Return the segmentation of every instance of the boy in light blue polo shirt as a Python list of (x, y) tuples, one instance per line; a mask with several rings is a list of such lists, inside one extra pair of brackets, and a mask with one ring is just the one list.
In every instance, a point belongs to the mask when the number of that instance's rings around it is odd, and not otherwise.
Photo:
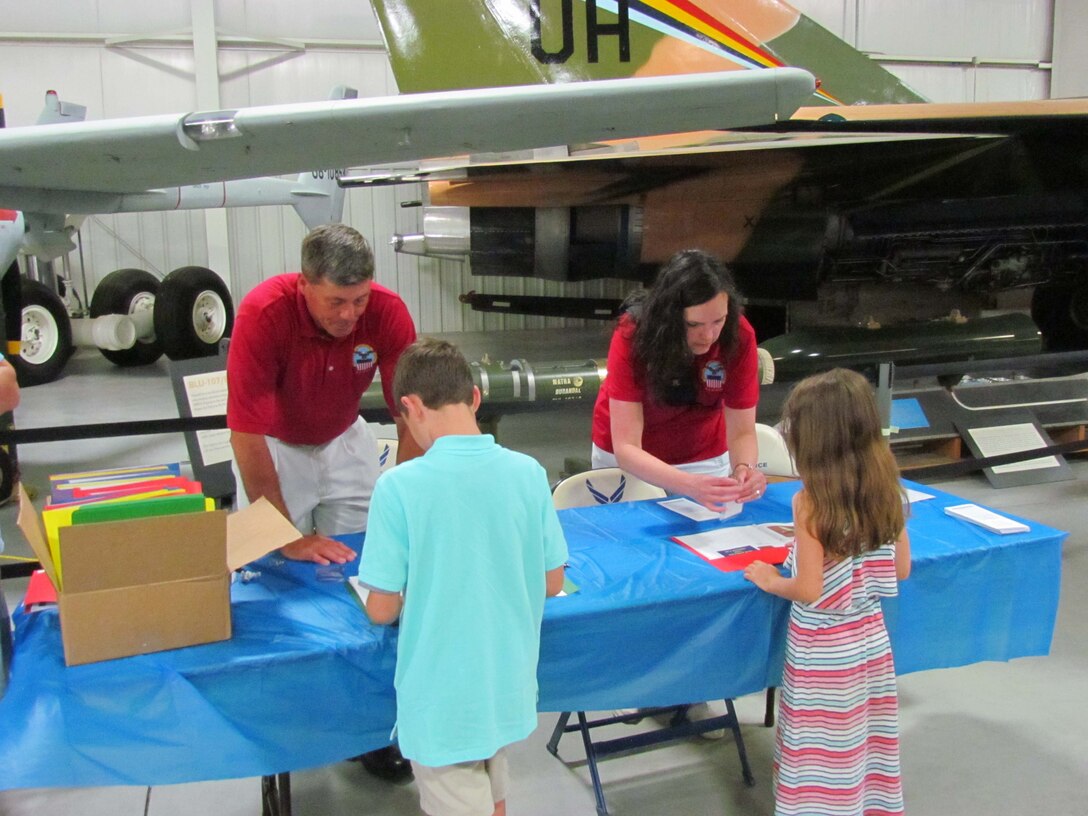
[(408, 348), (398, 360), (393, 394), (409, 430), (426, 453), (383, 474), (375, 486), (359, 572), (360, 581), (371, 588), (366, 611), (375, 623), (400, 622), (396, 674), (398, 739), (402, 753), (412, 761), (424, 812), (432, 816), (488, 816), (505, 814), (506, 774), (503, 747), (528, 736), (536, 728), (537, 666), (544, 599), (561, 591), (567, 547), (553, 506), (545, 471), (534, 459), (498, 446), (492, 436), (481, 434), (474, 418), (481, 399), (464, 356), (452, 344), (424, 338)]

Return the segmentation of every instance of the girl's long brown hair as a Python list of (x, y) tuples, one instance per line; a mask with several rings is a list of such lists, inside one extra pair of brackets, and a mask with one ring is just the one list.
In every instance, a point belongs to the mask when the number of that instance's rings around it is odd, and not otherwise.
[(897, 464), (882, 434), (875, 398), (868, 381), (858, 373), (845, 369), (836, 369), (806, 378), (793, 389), (783, 409), (784, 437), (804, 486), (809, 530), (822, 544), (828, 556), (838, 558), (859, 555), (895, 540), (904, 527), (904, 493), (900, 483)]

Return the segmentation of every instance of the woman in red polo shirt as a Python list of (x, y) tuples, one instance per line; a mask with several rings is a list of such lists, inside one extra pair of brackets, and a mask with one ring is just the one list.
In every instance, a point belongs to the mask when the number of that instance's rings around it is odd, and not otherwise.
[(678, 252), (663, 266), (653, 287), (631, 295), (612, 335), (606, 376), (594, 408), (592, 465), (596, 467), (616, 466), (672, 493), (688, 496), (710, 509), (720, 511), (725, 502), (752, 500), (762, 495), (767, 479), (756, 468), (758, 450), (755, 430), (758, 378), (756, 339), (752, 328), (743, 315), (739, 295), (729, 270), (713, 256), (696, 249)]

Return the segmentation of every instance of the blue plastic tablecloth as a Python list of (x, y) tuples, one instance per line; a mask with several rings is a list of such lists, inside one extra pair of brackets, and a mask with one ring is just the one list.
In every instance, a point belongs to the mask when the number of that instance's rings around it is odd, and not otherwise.
[[(392, 685), (397, 629), (370, 625), (335, 571), (269, 556), (254, 565), (260, 576), (232, 587), (233, 638), (225, 642), (69, 668), (64, 667), (56, 612), (16, 613), (16, 648), (11, 685), (0, 705), (0, 788), (171, 783), (269, 774), (326, 764), (387, 744), (396, 711)], [(723, 574), (668, 538), (720, 523), (694, 523), (649, 501), (564, 511), (560, 514), (570, 549), (569, 578), (580, 587), (576, 594), (547, 601), (540, 658), (540, 711), (596, 710), (738, 696), (778, 683), (788, 604), (757, 590), (737, 572)], [(1048, 653), (1056, 617), (1063, 532), (1032, 523), (1029, 533), (999, 536), (944, 515), (943, 507), (963, 500), (923, 487), (937, 498), (914, 505), (909, 523), (913, 553), (913, 574), (886, 608), (898, 673)], [(795, 482), (775, 485), (728, 525), (788, 520)], [(358, 548), (363, 537), (348, 537), (345, 542)], [(355, 563), (344, 566), (343, 575), (355, 574)]]

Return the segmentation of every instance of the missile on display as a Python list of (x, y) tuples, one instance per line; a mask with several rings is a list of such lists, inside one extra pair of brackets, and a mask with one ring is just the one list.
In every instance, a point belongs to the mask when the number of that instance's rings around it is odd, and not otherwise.
[[(482, 398), (478, 416), (484, 422), (511, 413), (569, 407), (576, 404), (593, 404), (606, 374), (604, 361), (594, 360), (555, 362), (534, 365), (523, 359), (494, 362), (486, 356), (480, 361), (470, 363), (475, 384), (479, 387)], [(363, 395), (360, 402), (360, 413), (367, 421), (388, 422), (389, 418), (380, 383), (376, 382)]]
[[(1008, 358), (1042, 353), (1042, 341), (1039, 331), (1029, 316), (1018, 312), (967, 320), (951, 318), (946, 320), (888, 327), (814, 328), (783, 334), (759, 345), (759, 376), (761, 385), (798, 380), (813, 373), (835, 367), (852, 368), (873, 376), (880, 363), (915, 364)], [(482, 398), (478, 415), (482, 422), (493, 421), (506, 414), (559, 409), (594, 403), (607, 372), (605, 360), (594, 359), (533, 364), (523, 358), (496, 362), (485, 356), (481, 361), (469, 363)], [(360, 400), (360, 414), (369, 421), (389, 422), (389, 416), (379, 382), (373, 383)]]

